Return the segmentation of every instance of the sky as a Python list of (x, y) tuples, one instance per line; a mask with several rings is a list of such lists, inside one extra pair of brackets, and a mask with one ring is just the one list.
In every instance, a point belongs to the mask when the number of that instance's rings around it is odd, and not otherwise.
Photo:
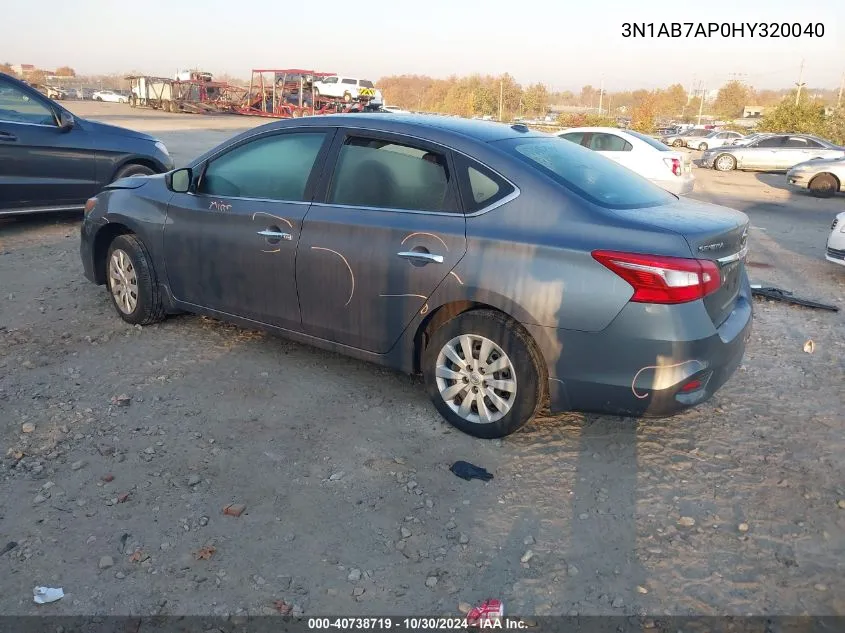
[[(148, 0), (131, 4), (112, 0), (39, 0), (36, 11), (27, 1), (9, 0), (2, 10), (3, 35), (0, 39), (0, 62), (29, 63), (49, 69), (68, 64), (81, 75), (136, 71), (145, 74), (171, 76), (177, 69), (194, 68), (248, 78), (252, 68), (301, 68), (373, 79), (392, 74), (423, 74), (434, 76), (510, 73), (522, 84), (540, 81), (555, 90), (578, 90), (587, 83), (610, 91), (664, 87), (672, 83), (713, 88), (737, 77), (758, 89), (790, 87), (800, 78), (810, 87), (837, 88), (845, 70), (845, 0), (743, 0), (674, 0), (538, 0), (518, 2), (511, 0), (324, 0), (304, 2), (285, 0)], [(681, 22), (752, 23), (758, 22), (821, 23), (825, 32), (822, 38), (623, 38), (624, 22)]]

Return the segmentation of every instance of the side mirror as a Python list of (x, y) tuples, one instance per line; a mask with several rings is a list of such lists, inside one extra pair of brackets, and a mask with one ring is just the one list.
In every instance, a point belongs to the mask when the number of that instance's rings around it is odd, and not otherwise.
[(187, 193), (190, 189), (193, 178), (193, 174), (191, 168), (181, 168), (169, 173), (166, 178), (167, 184), (171, 191), (178, 193)]
[(73, 116), (68, 112), (62, 109), (59, 114), (59, 129), (64, 132), (68, 132), (73, 128), (75, 124), (75, 120)]

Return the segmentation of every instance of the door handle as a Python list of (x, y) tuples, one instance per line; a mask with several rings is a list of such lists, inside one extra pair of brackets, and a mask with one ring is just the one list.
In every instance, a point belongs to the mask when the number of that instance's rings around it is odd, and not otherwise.
[(13, 134), (6, 132), (0, 131), (0, 141), (9, 142), (14, 142), (19, 139)]
[(289, 241), (292, 239), (291, 234), (283, 232), (267, 230), (258, 231), (257, 234), (267, 238), (283, 239)]
[(401, 252), (397, 253), (398, 256), (406, 259), (415, 260), (428, 263), (443, 263), (444, 259), (443, 256), (426, 252), (409, 251), (407, 252)]

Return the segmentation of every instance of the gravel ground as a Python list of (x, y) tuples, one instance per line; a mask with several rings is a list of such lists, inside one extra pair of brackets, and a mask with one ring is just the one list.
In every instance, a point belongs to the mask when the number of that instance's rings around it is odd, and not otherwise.
[[(459, 604), (499, 597), (510, 614), (840, 614), (845, 612), (845, 435), (843, 431), (843, 313), (821, 313), (774, 303), (757, 303), (754, 334), (741, 370), (708, 404), (671, 419), (646, 421), (574, 414), (541, 418), (506, 441), (480, 441), (449, 429), (430, 405), (418, 379), (209, 319), (185, 315), (145, 328), (128, 326), (115, 315), (104, 290), (85, 282), (78, 260), (78, 218), (49, 216), (2, 221), (0, 234), (0, 552), (0, 614), (270, 614), (281, 600), (297, 614), (457, 614)], [(778, 175), (698, 171), (698, 198), (730, 204), (752, 217), (750, 269), (754, 278), (845, 307), (845, 270), (823, 261), (825, 233), (844, 199), (818, 200), (784, 190)], [(122, 106), (82, 104), (78, 110), (101, 120), (153, 131), (168, 143), (179, 163), (257, 121), (251, 119), (139, 113)], [(464, 482), (447, 470), (459, 458), (484, 466), (496, 475), (490, 483)], [(33, 586), (63, 587), (66, 598), (47, 607), (32, 604)], [(222, 512), (229, 503), (246, 506), (238, 517)], [(812, 338), (814, 353), (802, 348)]]

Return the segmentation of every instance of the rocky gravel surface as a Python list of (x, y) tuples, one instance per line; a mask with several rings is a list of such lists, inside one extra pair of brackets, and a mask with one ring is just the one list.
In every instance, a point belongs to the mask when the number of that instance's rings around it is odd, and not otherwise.
[[(0, 234), (0, 614), (450, 614), (494, 596), (513, 614), (842, 614), (845, 610), (845, 457), (843, 316), (758, 301), (753, 337), (742, 368), (706, 405), (670, 419), (647, 421), (576, 414), (543, 417), (505, 441), (477, 441), (445, 425), (428, 402), (419, 379), (205, 318), (185, 314), (145, 328), (128, 326), (115, 315), (104, 290), (85, 282), (78, 259), (78, 222), (73, 218), (48, 217), (4, 223)], [(753, 216), (751, 271), (766, 281), (845, 307), (845, 270), (794, 250)], [(496, 476), (491, 482), (463, 481), (447, 470), (459, 458), (485, 467)], [(34, 586), (63, 587), (66, 597), (46, 606), (32, 603)]]

